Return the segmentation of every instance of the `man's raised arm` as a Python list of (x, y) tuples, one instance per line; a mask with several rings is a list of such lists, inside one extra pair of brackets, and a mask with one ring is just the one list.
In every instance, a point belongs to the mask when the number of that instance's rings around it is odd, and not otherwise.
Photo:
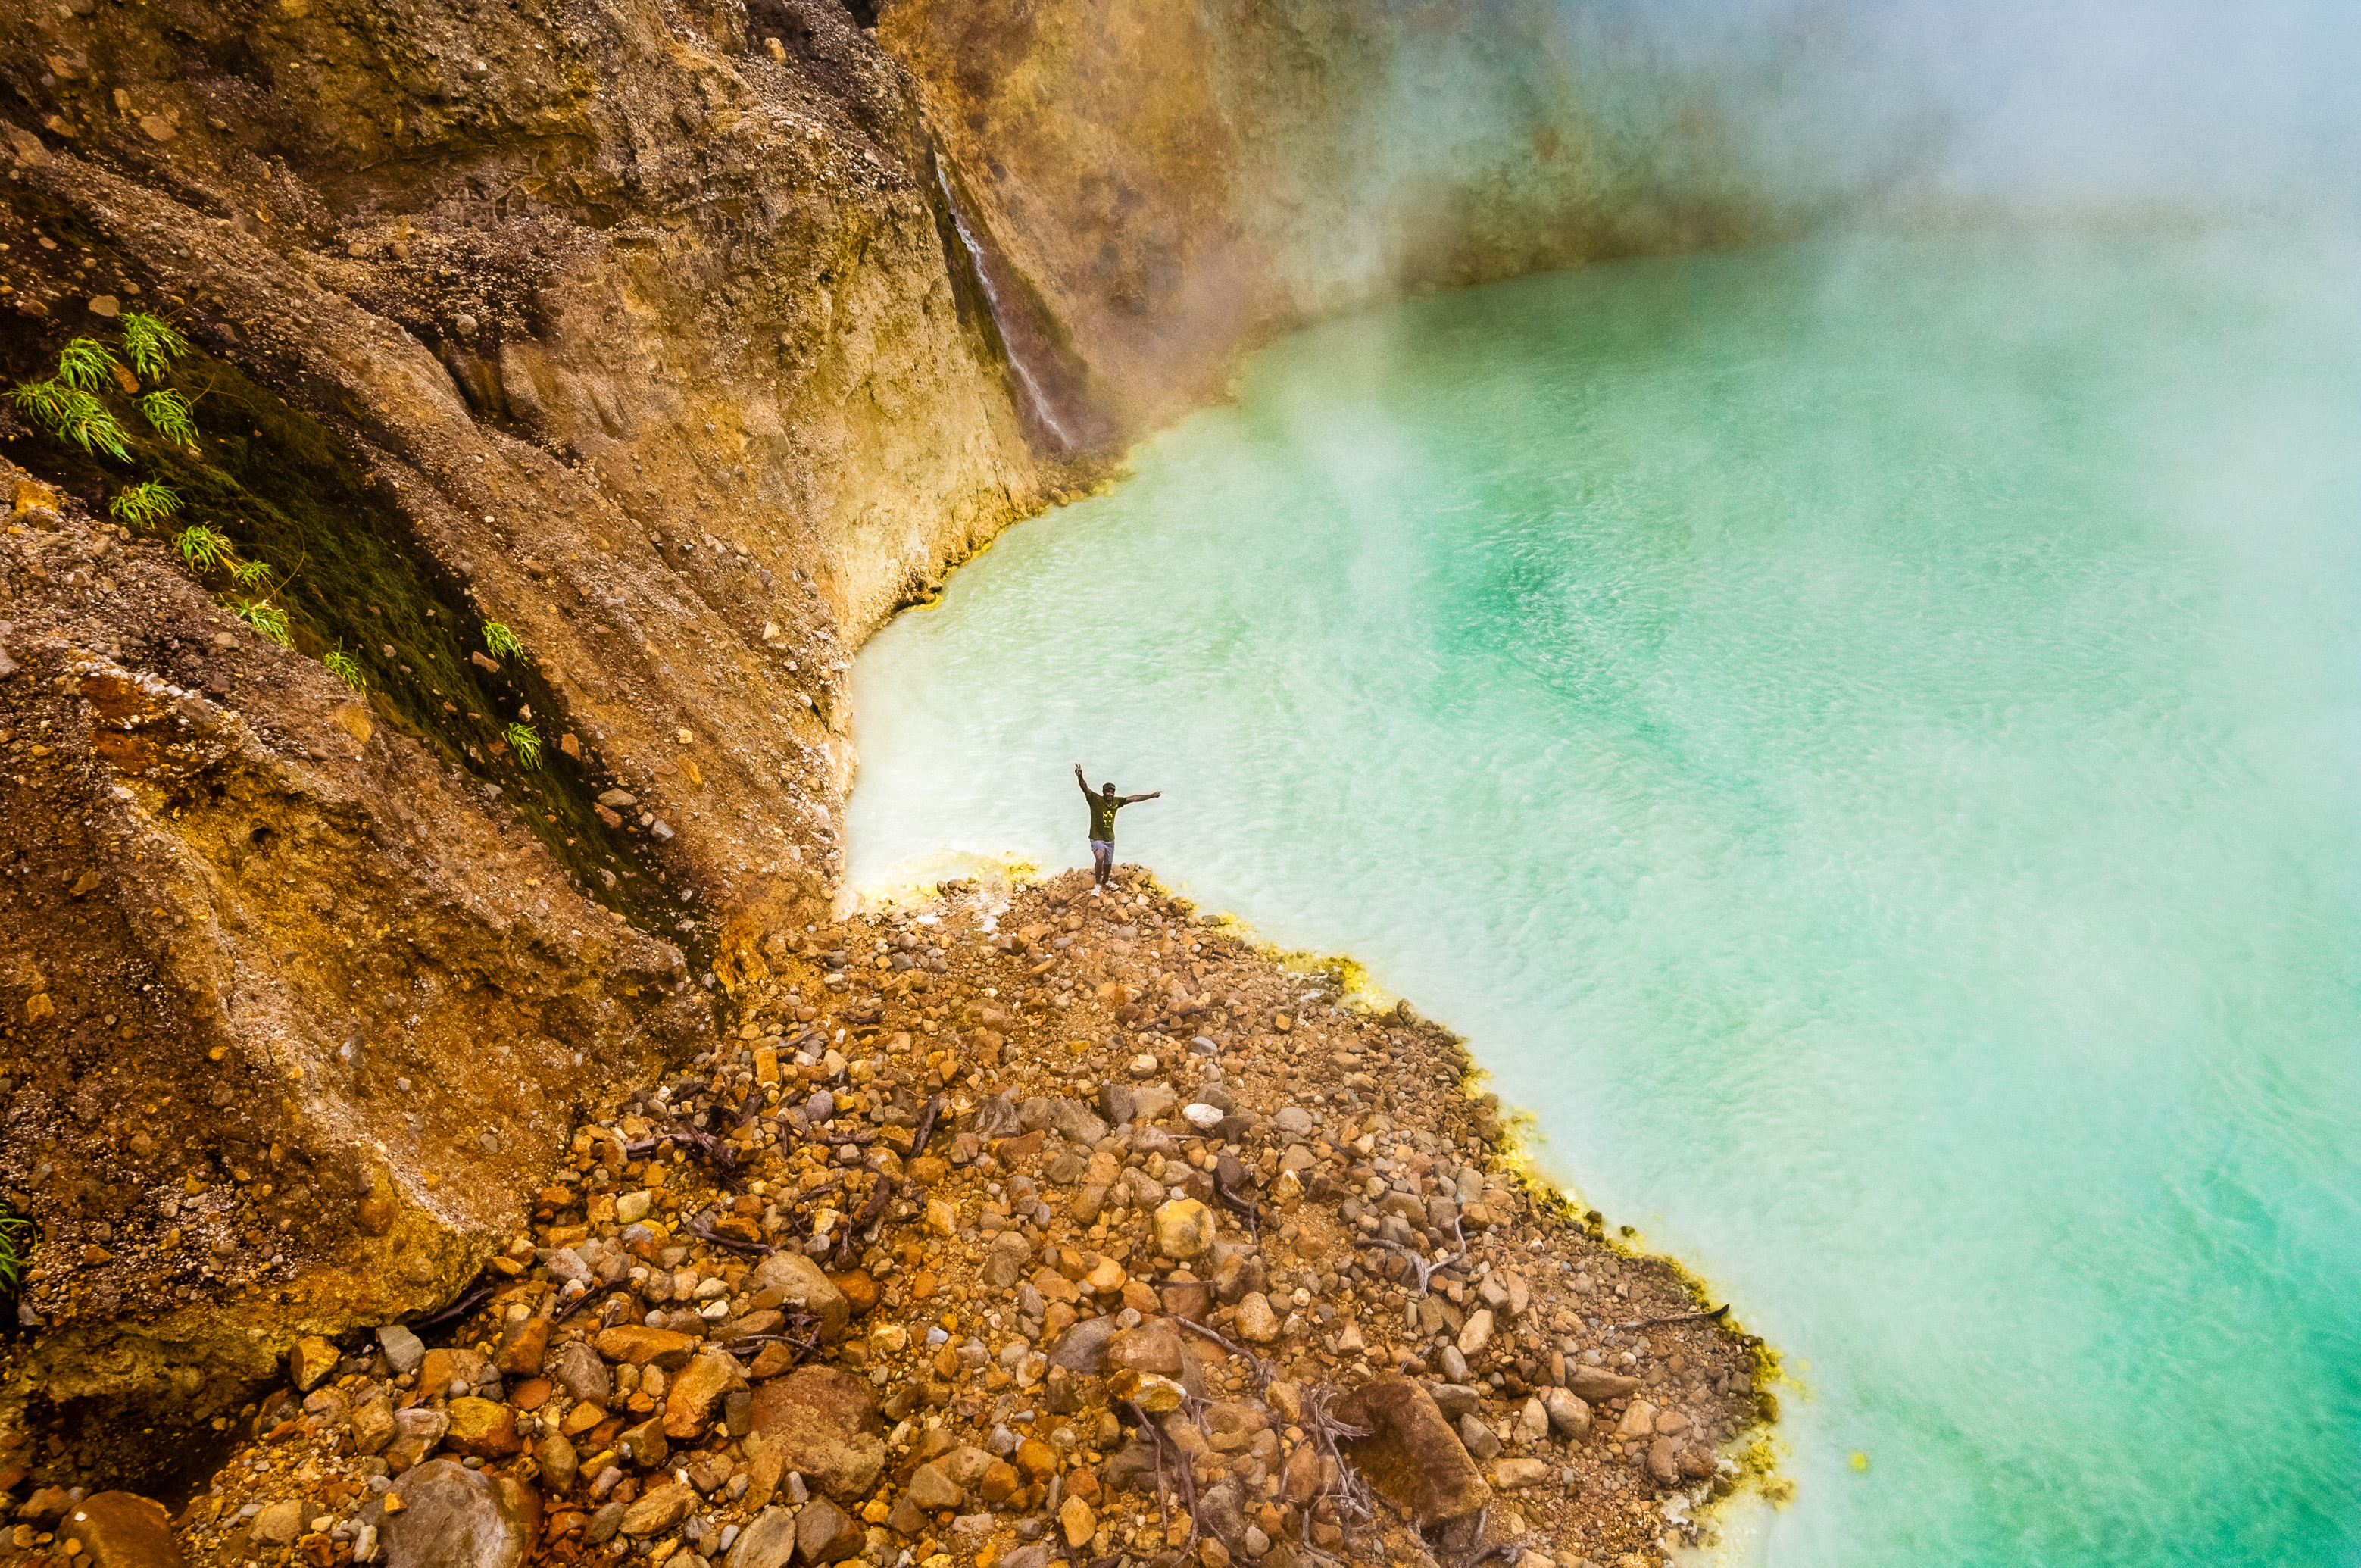
[(1074, 766), (1074, 773), (1079, 786), (1086, 796), (1092, 796), (1092, 793), (1081, 763), (1077, 762)]

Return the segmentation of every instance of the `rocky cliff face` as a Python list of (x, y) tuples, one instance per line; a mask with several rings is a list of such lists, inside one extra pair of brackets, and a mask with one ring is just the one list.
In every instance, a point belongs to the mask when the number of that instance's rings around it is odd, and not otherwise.
[[(128, 462), (89, 456), (6, 413), (17, 505), (5, 539), (0, 918), (0, 1190), (40, 1227), (39, 1264), (20, 1305), (40, 1339), (13, 1395), (67, 1400), (176, 1390), (181, 1413), (266, 1368), (293, 1336), (439, 1305), (513, 1235), (556, 1135), (610, 1082), (685, 1051), (775, 935), (822, 916), (835, 860), (833, 811), (851, 770), (840, 678), (865, 631), (1064, 480), (1033, 457), (972, 280), (961, 272), (907, 79), (834, 5), (730, 6), (330, 3), (41, 5), (0, 46), (9, 169), (0, 234), (0, 367), (12, 383), (47, 376), (62, 345), (146, 309), (176, 323), (192, 348), (161, 376), (125, 375)], [(163, 541), (201, 522), (269, 576), (292, 651), (278, 648), (224, 608), (249, 596), (220, 569), (192, 571)], [(182, 510), (156, 528), (117, 526), (105, 504), (139, 478), (170, 484)], [(183, 444), (142, 426), (131, 400), (168, 383), (189, 400), (200, 434)], [(322, 666), (330, 651), (356, 660), (357, 695)]]
[(192, 1420), (272, 1365), (291, 1331), (337, 1332), (449, 1297), (521, 1223), (522, 1179), (547, 1167), (584, 1099), (653, 1069), (706, 1015), (676, 948), (617, 921), (574, 892), (513, 810), (488, 808), (465, 778), (387, 726), (317, 663), (286, 651), (224, 612), (157, 543), (134, 543), (3, 462), (16, 501), (0, 552), (12, 587), (0, 726), (9, 738), (0, 807), (9, 824), (0, 915), (10, 1005), (0, 1028), (0, 1091), (7, 1093), (6, 1188), (42, 1229), (26, 1312), (46, 1328), (25, 1368), (52, 1402), (168, 1392), (175, 1416)]
[(1562, 6), (1520, 1), (1226, 0), (1178, 7), (1148, 0), (887, 0), (878, 35), (908, 67), (983, 227), (1004, 247), (1089, 394), (1123, 431), (1142, 432), (1219, 393), (1238, 352), (1295, 324), (1424, 288), (1484, 281), (1600, 258), (1759, 236), (1780, 218), (1736, 176), (1735, 131), (1713, 107), (1667, 84), (1624, 83), (1645, 105), (1603, 104), (1585, 86), (1626, 49), (1610, 31), (1574, 31)]
[[(39, 0), (0, 40), (0, 376), (37, 382), (79, 335), (115, 347), (132, 312), (169, 319), (191, 344), (170, 366), (121, 365), (95, 385), (126, 431), (120, 457), (79, 451), (23, 411), (0, 410), (13, 502), (0, 563), (0, 1193), (41, 1233), (11, 1404), (145, 1399), (198, 1420), (296, 1340), (438, 1306), (511, 1240), (563, 1129), (620, 1081), (686, 1055), (826, 910), (840, 863), (835, 815), (852, 769), (841, 680), (858, 641), (998, 530), (1099, 474), (1121, 441), (1215, 391), (1238, 351), (1287, 324), (1399, 291), (1742, 230), (1741, 206), (1639, 201), (1661, 148), (1610, 156), (1581, 115), (1546, 7), (1429, 6), (895, 0), (872, 31), (830, 0)], [(1507, 117), (1444, 115), (1475, 81), (1512, 80), (1531, 106)], [(109, 515), (136, 481), (171, 487), (170, 518)], [(187, 400), (193, 439), (141, 422), (159, 390)], [(200, 524), (225, 543), (212, 557), (169, 543)]]

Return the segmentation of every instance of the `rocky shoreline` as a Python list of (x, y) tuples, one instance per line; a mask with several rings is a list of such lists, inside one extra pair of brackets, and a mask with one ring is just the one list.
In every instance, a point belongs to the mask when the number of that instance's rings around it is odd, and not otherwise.
[(0, 1563), (194, 1563), (450, 1564), (642, 1559), (680, 1568), (777, 1568), (790, 1562), (1039, 1568), (1048, 1563), (1517, 1563), (1629, 1568), (1711, 1535), (1705, 1506), (1760, 1469), (1769, 1356), (1712, 1313), (1672, 1265), (1620, 1252), (1600, 1225), (1521, 1179), (1493, 1096), (1474, 1094), (1460, 1042), (1431, 1023), (1344, 1006), (1337, 972), (1284, 966), (1128, 869), (1103, 898), (1077, 873), (1010, 893), (950, 883), (937, 903), (774, 937), (736, 997), (740, 1026), (686, 1069), (577, 1130), (522, 1234), (443, 1321), (296, 1346), (282, 1386), (224, 1425), (247, 1438), (163, 1533), (159, 1505), (48, 1489), (16, 1500)]

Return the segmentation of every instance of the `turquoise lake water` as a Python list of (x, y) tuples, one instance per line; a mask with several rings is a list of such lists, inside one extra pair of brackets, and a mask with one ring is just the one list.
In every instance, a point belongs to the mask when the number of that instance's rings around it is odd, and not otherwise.
[(1016, 855), (1048, 867), (1088, 863), (1070, 765), (1165, 797), (1123, 814), (1120, 855), (1285, 944), (1347, 953), (1469, 1038), (1507, 1101), (1532, 1111), (1553, 1175), (1701, 1273), (1797, 1375), (1781, 1431), (1798, 1495), (1754, 1547), (1778, 1565), (2361, 1563), (2361, 249), (2318, 235), (2075, 238), (2018, 234), (1858, 242), (1607, 267), (1437, 298), (1292, 336), (1247, 366), (1236, 399), (1149, 443), (1115, 491), (1024, 525), (863, 652), (853, 682), (862, 771), (851, 812), (851, 879), (876, 887)]

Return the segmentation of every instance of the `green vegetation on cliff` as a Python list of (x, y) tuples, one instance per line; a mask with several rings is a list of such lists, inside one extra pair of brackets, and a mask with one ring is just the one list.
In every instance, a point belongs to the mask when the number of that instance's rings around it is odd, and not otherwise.
[(0, 1204), (0, 1298), (13, 1297), (21, 1282), (31, 1249), (29, 1223), (17, 1217), (4, 1204)]

